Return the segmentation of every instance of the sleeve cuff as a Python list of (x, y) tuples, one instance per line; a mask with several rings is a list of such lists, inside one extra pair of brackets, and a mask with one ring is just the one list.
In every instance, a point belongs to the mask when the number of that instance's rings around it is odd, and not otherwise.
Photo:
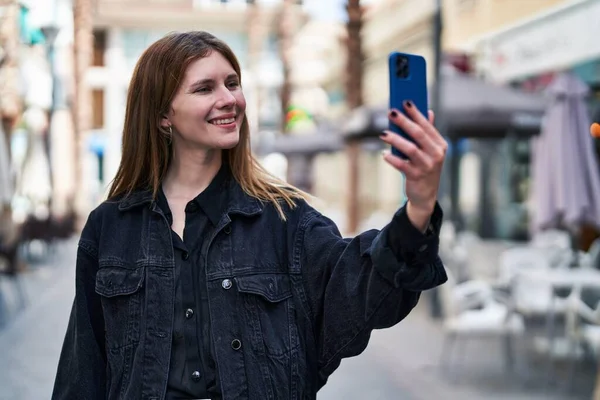
[(434, 262), (438, 256), (439, 246), (439, 235), (443, 217), (443, 212), (437, 201), (425, 234), (412, 225), (408, 217), (405, 205), (397, 211), (387, 228), (387, 237), (388, 245), (398, 260), (402, 260), (409, 266), (417, 264)]

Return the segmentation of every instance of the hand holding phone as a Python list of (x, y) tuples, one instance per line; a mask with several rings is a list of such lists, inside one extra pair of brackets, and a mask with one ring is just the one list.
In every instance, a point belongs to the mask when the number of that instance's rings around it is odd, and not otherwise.
[(406, 212), (411, 223), (422, 232), (427, 232), (430, 218), (437, 203), (437, 197), (442, 169), (448, 145), (434, 125), (434, 115), (428, 110), (425, 60), (420, 56), (398, 53), (392, 53), (389, 58), (390, 82), (390, 95), (389, 130), (382, 132), (381, 139), (392, 147), (392, 152), (384, 152), (384, 160), (393, 167), (405, 175)]
[[(405, 102), (409, 101), (416, 106), (417, 110), (427, 118), (428, 114), (428, 100), (426, 74), (426, 61), (422, 56), (404, 53), (392, 52), (389, 56), (389, 81), (390, 85), (389, 103), (390, 109), (395, 109), (405, 114)], [(390, 122), (389, 126), (389, 130), (405, 138), (414, 142), (414, 139), (396, 125)], [(392, 154), (404, 159), (408, 157), (392, 146)]]

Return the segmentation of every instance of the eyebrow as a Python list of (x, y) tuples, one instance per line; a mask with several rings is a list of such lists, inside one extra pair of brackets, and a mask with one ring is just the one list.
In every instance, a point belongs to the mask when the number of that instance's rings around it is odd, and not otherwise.
[[(209, 79), (203, 79), (196, 81), (190, 85), (189, 84), (189, 88), (195, 88), (199, 86), (210, 84), (213, 84), (215, 80), (213, 79), (207, 78)], [(238, 75), (235, 73), (233, 73), (228, 75), (225, 79), (226, 80), (234, 79), (238, 79)]]

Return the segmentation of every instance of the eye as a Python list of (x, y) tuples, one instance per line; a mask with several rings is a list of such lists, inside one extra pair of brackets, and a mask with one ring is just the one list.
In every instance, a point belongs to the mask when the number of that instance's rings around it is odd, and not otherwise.
[(239, 82), (237, 81), (232, 81), (227, 84), (227, 85), (229, 88), (233, 88), (234, 89), (240, 86)]
[(211, 89), (208, 87), (199, 87), (194, 90), (195, 93), (206, 93), (210, 92)]

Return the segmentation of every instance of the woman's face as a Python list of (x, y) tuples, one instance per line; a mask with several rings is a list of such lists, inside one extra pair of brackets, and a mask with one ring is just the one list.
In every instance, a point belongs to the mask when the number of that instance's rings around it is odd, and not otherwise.
[(174, 151), (181, 149), (229, 149), (234, 147), (238, 144), (241, 125), (244, 117), (246, 105), (239, 78), (232, 66), (222, 54), (216, 51), (212, 51), (209, 56), (195, 60), (188, 67), (185, 73), (184, 78), (171, 104), (168, 114), (162, 118), (162, 127), (167, 128), (172, 125)]

